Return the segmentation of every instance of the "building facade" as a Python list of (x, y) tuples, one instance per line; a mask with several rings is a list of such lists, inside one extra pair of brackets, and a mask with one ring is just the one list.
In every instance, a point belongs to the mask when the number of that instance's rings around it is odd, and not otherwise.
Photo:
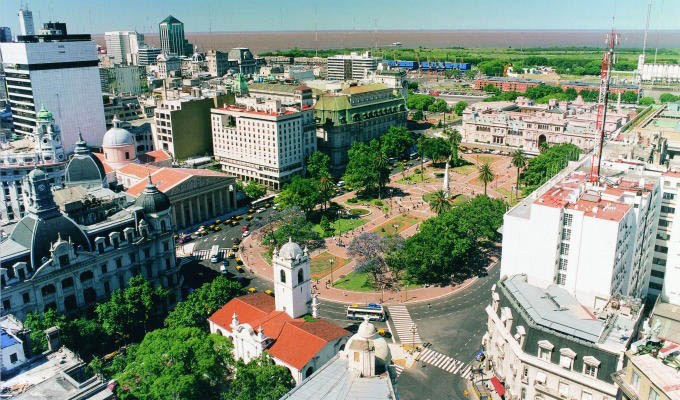
[(135, 60), (137, 56), (139, 48), (144, 44), (144, 35), (133, 31), (114, 31), (112, 32), (105, 32), (105, 40), (107, 49), (107, 53), (114, 64), (127, 64), (129, 65), (136, 64)]
[(147, 45), (143, 45), (138, 48), (137, 55), (137, 65), (141, 66), (145, 66), (156, 65), (157, 61), (157, 57), (161, 54), (161, 49), (153, 47)]
[(314, 113), (317, 129), (317, 148), (328, 155), (331, 160), (332, 171), (335, 175), (342, 173), (348, 161), (348, 151), (355, 141), (368, 142), (386, 132), (393, 126), (405, 126), (407, 122), (407, 110), (406, 99), (393, 89), (387, 87), (383, 84), (371, 84), (373, 85), (354, 86), (343, 90), (339, 93), (327, 94), (322, 94), (314, 106)]
[(171, 154), (175, 160), (182, 160), (190, 157), (203, 156), (207, 154), (213, 154), (211, 116), (211, 109), (235, 103), (235, 95), (230, 93), (226, 94), (219, 93), (205, 94), (195, 93), (195, 96), (180, 96), (163, 100), (158, 103), (154, 115), (154, 135), (155, 149), (164, 150)]
[(159, 23), (159, 27), (161, 47), (161, 53), (178, 56), (190, 56), (193, 52), (193, 46), (185, 39), (184, 28), (184, 24), (171, 15)]
[(156, 58), (157, 72), (157, 77), (160, 79), (165, 79), (169, 77), (174, 76), (173, 72), (181, 74), (182, 67), (182, 63), (180, 58), (172, 55), (161, 54)]
[(207, 65), (209, 74), (214, 77), (221, 77), (225, 75), (229, 70), (231, 66), (228, 57), (228, 53), (223, 52), (214, 50), (209, 50), (206, 55), (205, 61)]
[(565, 289), (586, 306), (597, 308), (614, 296), (628, 296), (644, 298), (647, 292), (659, 212), (661, 191), (656, 178), (621, 169), (619, 177), (600, 187), (587, 182), (587, 172), (577, 171), (556, 178), (546, 190), (506, 213), (504, 220), (501, 271), (502, 276), (525, 274), (530, 284), (544, 287), (553, 283)]
[(28, 36), (35, 35), (35, 30), (32, 11), (31, 11), (26, 7), (21, 7), (18, 12), (20, 31), (21, 35)]
[(361, 54), (353, 52), (349, 55), (338, 55), (327, 58), (327, 79), (332, 80), (348, 80), (353, 79), (355, 80), (368, 78), (369, 74), (377, 69), (379, 59), (372, 56), (370, 50)]
[(0, 27), (0, 42), (8, 42), (12, 41), (12, 36), (11, 29), (8, 27), (4, 26)]
[(66, 36), (26, 37), (24, 41), (0, 44), (9, 97), (13, 115), (14, 130), (21, 135), (30, 135), (37, 125), (36, 114), (42, 105), (52, 112), (56, 123), (61, 129), (64, 149), (68, 153), (72, 152), (80, 131), (89, 144), (99, 147), (103, 135), (106, 130), (96, 47), (96, 43), (90, 39), (90, 35), (70, 35)]
[(243, 100), (246, 104), (211, 109), (212, 137), (215, 159), (219, 161), (224, 171), (244, 181), (254, 181), (278, 190), (294, 176), (304, 173), (306, 158), (316, 150), (316, 133), (313, 109), (306, 107), (283, 107), (279, 100), (260, 101), (252, 98)]
[(314, 103), (314, 97), (312, 89), (303, 85), (298, 85), (263, 83), (254, 82), (248, 85), (248, 92), (250, 96), (268, 100), (278, 100), (283, 105), (289, 105), (301, 107), (311, 107)]
[(51, 308), (67, 314), (109, 297), (114, 290), (124, 287), (132, 276), (141, 274), (155, 285), (162, 285), (170, 290), (169, 301), (174, 303), (180, 299), (181, 277), (175, 259), (175, 250), (171, 218), (172, 211), (168, 200), (150, 181), (146, 186), (144, 194), (139, 196), (133, 205), (122, 209), (101, 221), (87, 226), (78, 225), (60, 211), (54, 201), (48, 176), (38, 168), (28, 175), (25, 184), (26, 195), (30, 197), (28, 212), (12, 231), (9, 238), (0, 244), (0, 257), (4, 268), (1, 275), (3, 290), (2, 314), (11, 313), (22, 319), (30, 312), (42, 312)]
[(231, 61), (234, 66), (237, 64), (238, 66), (238, 73), (245, 75), (251, 75), (256, 74), (259, 68), (256, 60), (251, 52), (248, 48), (234, 48), (228, 52), (228, 60)]
[(350, 332), (322, 319), (316, 319), (310, 323), (301, 317), (315, 311), (310, 289), (310, 260), (307, 250), (302, 250), (299, 245), (290, 241), (273, 253), (274, 276), (276, 295), (273, 297), (264, 293), (251, 294), (233, 299), (208, 319), (211, 333), (227, 336), (231, 339), (234, 345), (233, 351), (235, 358), (248, 362), (266, 352), (270, 354), (276, 364), (288, 368), (297, 384), (309, 377), (337, 354), (347, 341)]
[(663, 301), (673, 304), (680, 304), (680, 288), (677, 284), (680, 280), (680, 209), (676, 213), (678, 190), (680, 186), (680, 173), (668, 171), (660, 176), (661, 204), (657, 229), (655, 239), (654, 254), (650, 276), (649, 289), (649, 294), (654, 297), (661, 295)]
[(505, 399), (554, 399), (615, 400), (618, 390), (612, 375), (623, 366), (624, 352), (633, 340), (641, 321), (642, 306), (639, 300), (621, 298), (610, 301), (595, 309), (583, 306), (563, 288), (553, 284), (543, 288), (528, 284), (525, 275), (513, 275), (499, 281), (492, 292), (492, 303), (486, 309), (488, 316), (487, 332), (483, 340), (485, 360), (484, 370), (502, 382)]
[[(547, 104), (536, 104), (528, 98), (518, 97), (515, 101), (483, 102), (472, 104), (463, 111), (462, 139), (467, 144), (487, 144), (509, 148), (519, 148), (528, 153), (538, 154), (543, 143), (550, 145), (570, 143), (584, 150), (594, 149), (599, 142), (599, 132), (596, 126), (597, 113), (595, 104), (586, 104), (579, 99), (573, 102), (559, 102), (552, 100)], [(605, 127), (606, 134), (611, 134), (627, 123), (632, 114), (622, 111), (610, 111), (607, 116)]]
[(55, 123), (51, 113), (43, 109), (38, 112), (37, 117), (38, 126), (32, 134), (15, 141), (0, 141), (0, 181), (2, 185), (2, 194), (3, 200), (0, 204), (0, 224), (5, 224), (18, 221), (24, 216), (30, 204), (30, 198), (25, 194), (23, 182), (25, 178), (36, 166), (41, 168), (47, 174), (50, 184), (59, 186), (63, 184), (66, 159), (61, 138), (61, 131)]

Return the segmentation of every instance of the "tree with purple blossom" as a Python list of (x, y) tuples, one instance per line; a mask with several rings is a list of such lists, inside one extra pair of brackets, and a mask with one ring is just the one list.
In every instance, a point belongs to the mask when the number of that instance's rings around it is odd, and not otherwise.
[(348, 248), (349, 255), (357, 260), (354, 271), (367, 273), (371, 276), (374, 286), (384, 292), (385, 289), (390, 289), (399, 283), (399, 271), (394, 268), (395, 264), (388, 261), (392, 253), (397, 250), (403, 245), (404, 239), (398, 235), (394, 235), (387, 237), (381, 237), (374, 233), (364, 232), (352, 240)]

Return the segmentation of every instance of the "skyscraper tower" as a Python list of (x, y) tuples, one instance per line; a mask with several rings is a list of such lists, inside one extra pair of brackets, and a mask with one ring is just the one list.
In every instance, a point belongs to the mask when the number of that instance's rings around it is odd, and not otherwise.
[(19, 10), (18, 15), (21, 35), (33, 35), (35, 34), (33, 18), (32, 13), (26, 6), (22, 6)]
[(171, 15), (159, 23), (159, 29), (162, 53), (180, 56), (189, 56), (192, 54), (193, 50), (190, 44), (185, 40), (184, 29), (184, 24)]

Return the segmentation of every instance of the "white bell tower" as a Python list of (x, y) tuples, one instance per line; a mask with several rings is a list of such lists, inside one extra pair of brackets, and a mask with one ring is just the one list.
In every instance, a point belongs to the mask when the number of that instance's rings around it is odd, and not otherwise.
[(283, 311), (293, 318), (297, 318), (309, 313), (312, 300), (311, 295), (310, 270), (310, 260), (307, 249), (303, 250), (289, 238), (289, 242), (283, 245), (278, 251), (274, 250), (272, 261), (273, 261), (274, 278), (275, 286), (275, 305), (277, 311)]

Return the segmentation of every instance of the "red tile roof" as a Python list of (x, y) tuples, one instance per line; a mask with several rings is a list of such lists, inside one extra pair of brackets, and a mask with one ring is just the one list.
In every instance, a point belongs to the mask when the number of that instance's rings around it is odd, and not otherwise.
[[(148, 165), (141, 167), (148, 168), (152, 168), (151, 173), (152, 181), (161, 192), (165, 192), (182, 182), (193, 176), (202, 176), (225, 177), (230, 176), (220, 172), (204, 169), (172, 168), (159, 168)], [(144, 191), (146, 184), (146, 180), (142, 180), (127, 189), (126, 192), (132, 195), (137, 196)], [(122, 167), (121, 172), (132, 164)], [(145, 173), (142, 178), (147, 176)]]
[(104, 154), (100, 153), (91, 153), (95, 156), (100, 160), (104, 168), (106, 175), (114, 170), (107, 164)]
[(139, 160), (143, 163), (150, 163), (168, 160), (171, 159), (171, 155), (163, 150), (157, 150), (148, 152), (139, 156)]
[(271, 355), (300, 370), (331, 341), (350, 335), (350, 332), (324, 320), (316, 320), (309, 323), (303, 319), (293, 319), (284, 312), (275, 310), (275, 301), (273, 297), (263, 293), (250, 294), (233, 299), (211, 316), (208, 320), (231, 332), (230, 323), (235, 312), (241, 324), (249, 324), (256, 332), (262, 325), (263, 333), (274, 341), (273, 345), (267, 350)]
[(230, 324), (234, 313), (236, 313), (240, 323), (246, 323), (261, 318), (275, 310), (275, 302), (274, 298), (264, 293), (256, 293), (254, 294), (234, 298), (208, 318), (208, 320), (231, 332)]
[(119, 172), (126, 175), (134, 176), (140, 179), (143, 179), (147, 177), (147, 175), (152, 174), (160, 168), (151, 165), (147, 165), (134, 163), (130, 163), (117, 170)]

